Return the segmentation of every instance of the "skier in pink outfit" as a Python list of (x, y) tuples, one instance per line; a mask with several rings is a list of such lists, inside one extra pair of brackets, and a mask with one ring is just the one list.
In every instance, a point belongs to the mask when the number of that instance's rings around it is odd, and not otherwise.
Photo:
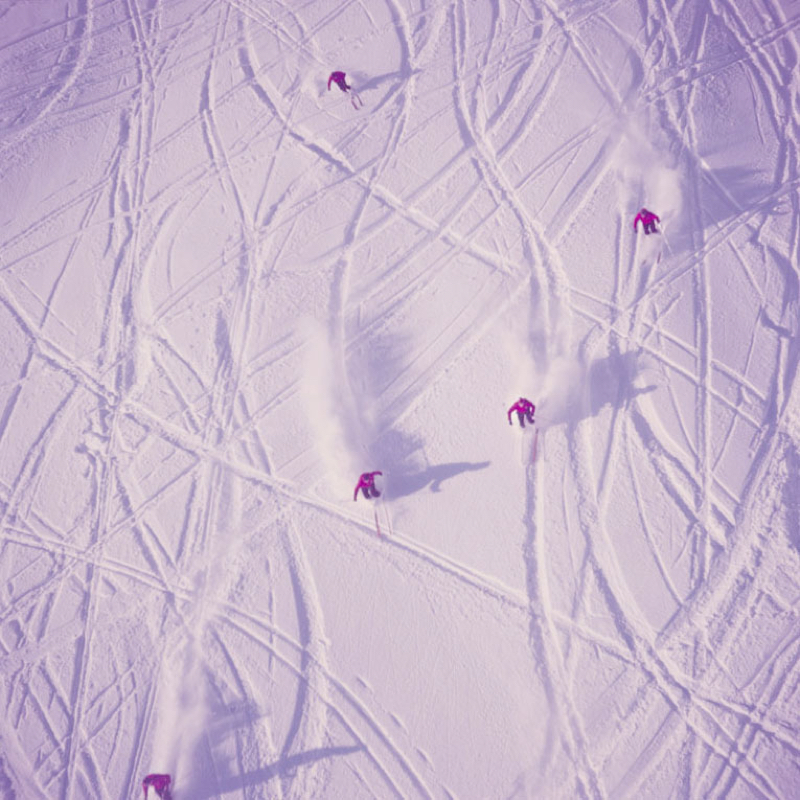
[(346, 73), (342, 71), (333, 71), (329, 77), (328, 82), (328, 91), (330, 91), (331, 83), (335, 83), (339, 87), (341, 91), (347, 94), (349, 92), (350, 101), (353, 108), (357, 110), (363, 106), (363, 102), (356, 92), (350, 91), (352, 87), (346, 83)]
[(351, 87), (345, 81), (346, 73), (341, 71), (335, 71), (331, 73), (328, 82), (328, 91), (330, 91), (331, 83), (335, 82), (341, 90), (346, 93)]
[(637, 226), (640, 220), (642, 222), (645, 234), (657, 233), (656, 223), (661, 221), (658, 216), (645, 208), (642, 208), (635, 218), (633, 225), (635, 231), (637, 230)]
[(144, 779), (142, 784), (145, 800), (147, 800), (149, 787), (153, 788), (157, 796), (163, 800), (170, 800), (171, 796), (170, 791), (171, 776), (167, 774), (149, 774)]
[(529, 423), (534, 424), (535, 405), (525, 398), (521, 398), (509, 408), (507, 413), (509, 425), (513, 425), (511, 418), (512, 412), (516, 412), (520, 424), (524, 429), (526, 418)]
[(374, 476), (377, 475), (382, 475), (382, 471), (371, 472), (363, 473), (360, 477), (358, 483), (355, 488), (354, 495), (354, 501), (356, 501), (359, 489), (361, 489), (365, 498), (369, 499), (379, 497), (380, 493), (375, 485)]

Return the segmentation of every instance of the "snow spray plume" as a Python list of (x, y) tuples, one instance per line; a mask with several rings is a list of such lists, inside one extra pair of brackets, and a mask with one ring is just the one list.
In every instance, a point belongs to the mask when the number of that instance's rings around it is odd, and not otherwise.
[(538, 405), (538, 398), (541, 385), (541, 372), (528, 345), (527, 340), (519, 341), (511, 332), (505, 336), (505, 348), (508, 354), (510, 382), (507, 392), (507, 399), (510, 403), (521, 397), (526, 397)]
[(569, 356), (559, 356), (550, 363), (543, 379), (541, 402), (541, 426), (545, 427), (574, 416), (576, 409), (584, 400), (584, 368), (576, 358)]
[(508, 404), (524, 396), (537, 406), (537, 419), (545, 425), (555, 409), (562, 411), (572, 400), (580, 379), (580, 369), (573, 359), (565, 355), (569, 350), (569, 334), (561, 319), (555, 319), (548, 331), (542, 330), (538, 300), (540, 288), (532, 283), (526, 301), (527, 305), (520, 308), (512, 307), (509, 314), (510, 324), (504, 335), (505, 347), (509, 364), (510, 385), (507, 391)]
[(646, 136), (640, 125), (630, 119), (620, 134), (620, 144), (617, 156), (617, 171), (622, 181), (622, 187), (626, 197), (630, 199), (631, 211), (638, 211), (643, 205), (657, 214), (663, 220), (675, 219), (681, 207), (681, 183), (678, 171), (670, 167), (654, 145)]
[(313, 429), (323, 466), (337, 493), (351, 493), (353, 483), (361, 473), (368, 469), (377, 468), (365, 463), (368, 443), (372, 440), (372, 421), (369, 417), (369, 399), (361, 396), (358, 403), (353, 392), (342, 353), (336, 351), (322, 326), (312, 320), (306, 320), (302, 325), (306, 342), (303, 377), (301, 383), (301, 392), (307, 411), (307, 418)]
[(243, 538), (237, 534), (242, 524), (241, 483), (231, 471), (227, 470), (218, 478), (216, 507), (214, 511), (214, 534), (209, 536), (206, 550), (199, 554), (193, 581), (193, 593), (183, 618), (185, 624), (183, 636), (165, 656), (157, 700), (157, 722), (153, 756), (159, 761), (152, 765), (154, 771), (172, 774), (176, 784), (174, 800), (199, 797), (209, 776), (205, 767), (208, 762), (206, 735), (212, 715), (207, 676), (206, 647), (209, 625), (215, 622), (214, 599), (223, 600), (230, 596), (243, 546)]
[(195, 784), (202, 772), (202, 738), (207, 728), (210, 717), (201, 649), (196, 637), (192, 636), (165, 661), (161, 674), (163, 678), (157, 697), (157, 720), (150, 771), (171, 773), (178, 790), (172, 794), (175, 800), (198, 796), (202, 787)]
[(502, 337), (509, 367), (510, 384), (507, 389), (509, 403), (521, 397), (526, 397), (538, 405), (538, 391), (541, 381), (542, 356), (536, 357), (537, 344), (543, 340), (543, 332), (538, 327), (538, 317), (534, 308), (536, 292), (531, 278), (527, 288), (521, 292), (521, 299), (512, 301), (507, 318), (509, 322), (503, 333)]

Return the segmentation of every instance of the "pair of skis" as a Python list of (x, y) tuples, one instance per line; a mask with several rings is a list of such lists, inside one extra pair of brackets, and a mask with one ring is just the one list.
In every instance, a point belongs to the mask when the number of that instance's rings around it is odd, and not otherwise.
[[(376, 532), (379, 537), (384, 537), (381, 528), (377, 506), (373, 508)], [(385, 505), (383, 505), (385, 520), (389, 535), (393, 535), (390, 516), (388, 510)]]

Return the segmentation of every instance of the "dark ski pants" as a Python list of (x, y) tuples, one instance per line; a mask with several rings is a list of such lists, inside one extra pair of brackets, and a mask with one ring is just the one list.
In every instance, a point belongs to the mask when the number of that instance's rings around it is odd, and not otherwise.
[(646, 235), (652, 233), (657, 233), (656, 224), (655, 222), (644, 223), (644, 231)]
[(374, 486), (362, 486), (362, 492), (365, 498), (369, 499), (379, 497), (380, 493), (378, 489)]

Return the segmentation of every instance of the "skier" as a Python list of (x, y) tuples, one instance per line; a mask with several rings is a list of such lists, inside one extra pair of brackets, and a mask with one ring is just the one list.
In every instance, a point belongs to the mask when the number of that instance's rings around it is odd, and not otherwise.
[(148, 793), (148, 789), (152, 786), (157, 796), (163, 800), (171, 800), (170, 788), (171, 776), (167, 774), (150, 774), (145, 777), (142, 784), (145, 800), (147, 800)]
[(335, 82), (341, 90), (346, 93), (351, 87), (345, 81), (346, 73), (341, 71), (335, 71), (331, 73), (328, 82), (328, 91), (330, 91), (331, 83)]
[(633, 226), (635, 232), (639, 221), (642, 222), (645, 234), (657, 233), (656, 223), (661, 221), (658, 216), (645, 208), (642, 208), (635, 218)]
[[(342, 71), (333, 71), (329, 77), (328, 84), (328, 91), (330, 91), (331, 85), (332, 82), (336, 83), (343, 93), (347, 93), (352, 88), (346, 82), (346, 73)], [(350, 101), (353, 108), (357, 110), (363, 106), (363, 102), (356, 92), (350, 92)]]
[(358, 483), (355, 488), (354, 497), (354, 501), (356, 501), (359, 489), (361, 488), (365, 498), (369, 499), (379, 497), (380, 493), (375, 485), (374, 478), (375, 475), (382, 475), (382, 472), (378, 471), (363, 473), (360, 477)]
[(509, 425), (513, 425), (511, 418), (511, 413), (516, 411), (520, 425), (524, 428), (526, 418), (529, 423), (534, 424), (535, 405), (525, 398), (521, 398), (509, 408), (507, 413)]

